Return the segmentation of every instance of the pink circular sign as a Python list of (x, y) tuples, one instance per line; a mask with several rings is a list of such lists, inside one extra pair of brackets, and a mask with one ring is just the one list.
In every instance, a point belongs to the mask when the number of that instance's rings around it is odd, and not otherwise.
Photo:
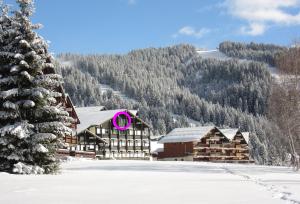
[[(119, 130), (123, 131), (128, 129), (131, 124), (131, 118), (130, 116), (127, 112), (121, 111), (119, 112), (118, 112), (114, 115), (113, 120), (113, 124), (116, 129)], [(127, 119), (127, 124), (125, 126), (121, 127), (117, 124), (117, 119), (119, 115), (125, 115)]]

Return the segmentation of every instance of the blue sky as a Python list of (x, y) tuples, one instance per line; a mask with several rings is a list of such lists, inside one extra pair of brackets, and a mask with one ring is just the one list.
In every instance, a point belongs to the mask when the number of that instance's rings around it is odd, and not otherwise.
[[(55, 53), (67, 52), (82, 53), (125, 53), (134, 49), (153, 47), (160, 47), (182, 43), (189, 43), (201, 48), (215, 49), (221, 41), (227, 40), (247, 42), (251, 41), (289, 45), (293, 39), (300, 37), (300, 0), (182, 0), (35, 0), (36, 11), (32, 19), (36, 23), (41, 23), (45, 26), (38, 31), (45, 39), (50, 41), (50, 50)], [(3, 0), (7, 3), (13, 4), (14, 0)]]

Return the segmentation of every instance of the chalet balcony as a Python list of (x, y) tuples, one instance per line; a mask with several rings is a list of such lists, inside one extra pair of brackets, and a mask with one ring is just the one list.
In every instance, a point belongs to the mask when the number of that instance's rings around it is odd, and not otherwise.
[(200, 152), (202, 153), (198, 152), (198, 154), (196, 151), (195, 156), (210, 156), (210, 153)]
[(119, 150), (126, 150), (126, 146), (121, 146), (120, 145)]
[(142, 149), (141, 146), (135, 146), (135, 150), (141, 150)]
[(195, 147), (195, 148), (202, 147), (209, 147), (209, 145), (207, 144), (202, 143), (198, 143)]
[(71, 144), (77, 144), (77, 137), (67, 136), (65, 138), (65, 142)]
[(128, 145), (127, 150), (134, 150), (134, 146), (129, 146)]
[(219, 144), (210, 144), (211, 149), (212, 148), (217, 148), (215, 147), (219, 148), (222, 146)]
[(217, 136), (213, 136), (209, 138), (206, 140), (214, 141), (218, 141), (224, 137)]
[(111, 148), (109, 149), (114, 150), (118, 150), (118, 147), (116, 146), (111, 146)]
[(215, 157), (222, 156), (220, 153), (211, 153), (210, 156)]
[(149, 138), (147, 137), (149, 136), (144, 136), (144, 135), (140, 138), (143, 140), (147, 140), (147, 142)]
[(125, 140), (126, 138), (126, 136), (124, 135), (119, 135), (119, 139)]

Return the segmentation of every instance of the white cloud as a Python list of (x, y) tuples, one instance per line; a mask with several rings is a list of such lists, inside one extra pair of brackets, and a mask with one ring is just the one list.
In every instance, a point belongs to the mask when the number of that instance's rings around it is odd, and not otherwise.
[(178, 37), (180, 35), (190, 36), (194, 37), (199, 38), (203, 37), (204, 35), (210, 32), (210, 30), (206, 28), (202, 28), (198, 30), (197, 30), (193, 27), (189, 26), (185, 26), (180, 29), (179, 30), (176, 34), (173, 35), (174, 38)]
[(264, 33), (270, 25), (281, 25), (285, 26), (296, 25), (300, 25), (300, 10), (295, 14), (288, 12), (287, 8), (288, 9), (294, 9), (300, 7), (300, 0), (239, 0), (225, 0), (224, 4), (223, 4), (231, 15), (247, 21), (249, 26), (243, 26), (241, 29), (242, 33), (252, 35), (260, 35)]
[(243, 34), (250, 35), (254, 36), (261, 35), (266, 31), (266, 25), (258, 23), (250, 23), (249, 26), (242, 26), (240, 29), (240, 33)]

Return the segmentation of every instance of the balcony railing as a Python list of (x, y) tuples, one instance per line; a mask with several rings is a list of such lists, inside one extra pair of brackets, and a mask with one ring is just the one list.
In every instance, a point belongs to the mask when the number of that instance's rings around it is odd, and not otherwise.
[(127, 150), (134, 150), (134, 147), (132, 146), (127, 146)]
[(77, 137), (67, 136), (65, 138), (65, 142), (71, 144), (77, 144)]
[(141, 146), (135, 146), (135, 150), (141, 150)]
[(109, 149), (114, 150), (118, 150), (118, 147), (116, 146), (111, 146), (111, 148)]

